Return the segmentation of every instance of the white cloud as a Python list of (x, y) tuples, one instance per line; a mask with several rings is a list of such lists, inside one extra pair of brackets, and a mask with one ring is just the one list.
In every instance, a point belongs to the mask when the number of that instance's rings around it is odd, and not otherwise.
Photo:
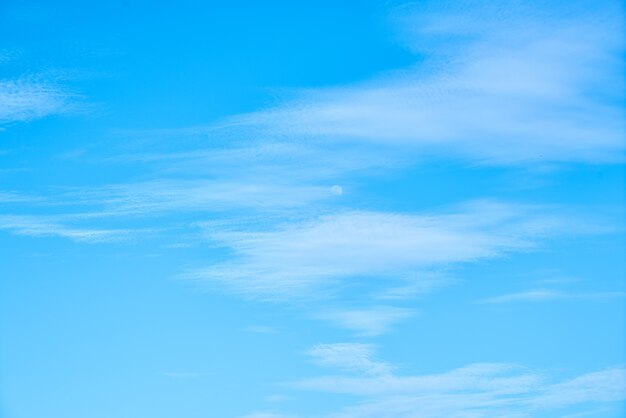
[(376, 299), (385, 300), (393, 300), (414, 299), (425, 294), (433, 291), (434, 289), (449, 285), (455, 281), (442, 273), (434, 272), (428, 272), (422, 271), (414, 277), (409, 277), (401, 284), (397, 286), (386, 288), (374, 295)]
[(41, 201), (42, 198), (26, 195), (10, 191), (0, 191), (0, 203), (26, 203), (30, 202)]
[(336, 343), (332, 344), (318, 344), (306, 353), (319, 364), (325, 366), (336, 367), (344, 371), (360, 373), (370, 376), (381, 376), (388, 375), (391, 371), (391, 367), (389, 364), (373, 360), (374, 346), (369, 344), (351, 343)]
[(626, 369), (622, 368), (613, 368), (583, 375), (564, 382), (548, 386), (541, 395), (532, 400), (532, 405), (537, 408), (548, 407), (557, 407), (580, 403), (591, 402), (611, 402), (620, 401), (626, 399)]
[(546, 289), (536, 289), (527, 291), (496, 296), (482, 300), (480, 303), (491, 304), (497, 304), (517, 302), (536, 302), (567, 299), (585, 299), (592, 300), (596, 299), (617, 298), (624, 297), (624, 292), (598, 292), (576, 293), (566, 292), (558, 290)]
[(380, 144), (391, 148), (456, 157), (460, 156), (483, 162), (501, 164), (550, 161), (574, 161), (593, 162), (624, 161), (624, 120), (620, 103), (623, 96), (622, 70), (623, 66), (622, 14), (616, 2), (604, 2), (602, 8), (595, 4), (581, 11), (565, 4), (555, 13), (543, 13), (546, 6), (536, 3), (537, 10), (514, 3), (499, 8), (468, 1), (450, 7), (445, 1), (434, 5), (403, 9), (404, 17), (398, 20), (405, 27), (410, 47), (432, 59), (432, 65), (419, 64), (412, 68), (370, 82), (350, 86), (309, 91), (296, 100), (286, 102), (275, 108), (234, 118), (233, 124), (274, 137), (305, 138), (334, 143), (357, 141), (362, 144)]
[(494, 304), (511, 302), (522, 301), (543, 301), (561, 298), (565, 295), (561, 291), (540, 289), (538, 290), (532, 290), (523, 292), (507, 294), (493, 297), (483, 300), (482, 303)]
[(0, 80), (0, 124), (31, 120), (54, 114), (62, 114), (74, 109), (77, 96), (66, 89), (51, 81), (32, 76), (26, 76), (15, 79)]
[(318, 313), (314, 317), (331, 323), (338, 327), (354, 331), (360, 336), (371, 337), (381, 335), (388, 332), (395, 323), (408, 318), (414, 316), (415, 311), (411, 309), (388, 306), (375, 306), (375, 307), (363, 309), (337, 309), (325, 311)]
[[(187, 273), (188, 278), (219, 283), (242, 295), (270, 300), (278, 300), (295, 297), (310, 297), (312, 288), (318, 296), (338, 283), (348, 286), (358, 286), (366, 281), (370, 284), (381, 284), (387, 289), (396, 287), (396, 281), (420, 280), (419, 271), (462, 262), (469, 262), (499, 256), (509, 251), (531, 249), (538, 238), (551, 233), (560, 233), (569, 226), (562, 221), (544, 214), (537, 208), (508, 205), (492, 202), (473, 202), (454, 213), (413, 215), (393, 213), (348, 211), (284, 225), (270, 230), (255, 232), (225, 231), (223, 225), (215, 228), (205, 224), (207, 238), (217, 245), (230, 249), (232, 257), (222, 263)], [(425, 276), (429, 283), (433, 277)]]
[[(304, 379), (293, 383), (297, 389), (321, 392), (346, 394), (359, 397), (360, 401), (356, 404), (322, 416), (350, 418), (445, 418), (449, 417), (480, 418), (505, 417), (530, 418), (539, 413), (557, 410), (573, 413), (580, 412), (567, 409), (573, 406), (591, 406), (606, 405), (626, 399), (626, 369), (618, 367), (580, 375), (565, 381), (554, 383), (549, 382), (548, 375), (512, 364), (498, 363), (488, 363), (472, 364), (442, 373), (423, 375), (403, 376), (392, 373), (392, 365), (371, 360), (374, 354), (372, 346), (359, 344), (328, 344), (315, 346), (309, 353), (319, 359), (323, 365), (336, 367), (345, 374)], [(372, 368), (376, 368), (378, 364), (384, 365), (384, 373), (366, 373)]]
[[(297, 387), (327, 392), (366, 396), (372, 396), (408, 394), (437, 394), (460, 391), (488, 391), (497, 394), (513, 394), (527, 391), (538, 383), (539, 376), (511, 364), (472, 364), (443, 374), (416, 376), (396, 376), (389, 373), (383, 376), (366, 377), (342, 376), (329, 376), (307, 379), (297, 382)], [(392, 367), (387, 365), (388, 370)]]
[(106, 242), (114, 242), (129, 238), (134, 231), (122, 229), (107, 229), (70, 227), (62, 224), (52, 218), (26, 215), (0, 215), (0, 230), (4, 229), (10, 231), (15, 234), (36, 237), (47, 237), (54, 236), (69, 239), (78, 242), (87, 242), (91, 243)]
[(250, 182), (242, 181), (202, 180), (162, 180), (146, 182), (113, 185), (69, 191), (64, 196), (64, 204), (95, 206), (95, 210), (83, 215), (87, 217), (114, 216), (133, 216), (150, 215), (184, 211), (202, 211), (207, 212), (241, 208), (252, 209), (269, 209), (293, 207), (332, 197), (332, 190), (327, 186), (296, 186), (287, 182), (265, 181)]

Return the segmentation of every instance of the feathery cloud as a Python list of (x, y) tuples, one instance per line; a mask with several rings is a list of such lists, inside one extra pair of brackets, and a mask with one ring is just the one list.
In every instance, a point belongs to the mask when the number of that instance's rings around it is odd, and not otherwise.
[(234, 118), (231, 122), (244, 131), (260, 132), (270, 137), (307, 138), (307, 142), (382, 144), (389, 148), (472, 160), (492, 164), (519, 164), (531, 162), (612, 162), (624, 160), (624, 120), (620, 103), (624, 96), (622, 79), (624, 42), (621, 36), (623, 14), (616, 2), (594, 3), (583, 11), (563, 4), (558, 10), (518, 3), (499, 8), (480, 2), (464, 1), (451, 7), (445, 2), (402, 8), (402, 17), (398, 19), (410, 48), (419, 53), (422, 62), (411, 68), (365, 83), (348, 86), (306, 91), (298, 99), (286, 102), (274, 108)]
[[(383, 281), (385, 289), (393, 288), (396, 280), (420, 280), (419, 272), (432, 268), (496, 257), (511, 251), (529, 250), (543, 236), (562, 233), (571, 227), (568, 222), (546, 214), (537, 208), (509, 205), (493, 202), (472, 202), (455, 213), (417, 215), (379, 212), (348, 211), (288, 224), (260, 232), (227, 230), (206, 225), (206, 237), (216, 245), (228, 248), (233, 256), (221, 263), (190, 272), (185, 277), (219, 284), (245, 296), (269, 300), (310, 296), (312, 289), (322, 292), (338, 284), (357, 286), (364, 281), (374, 284)], [(426, 275), (429, 283), (433, 277)]]
[(60, 223), (52, 218), (28, 215), (0, 215), (0, 230), (8, 230), (15, 234), (36, 237), (57, 237), (66, 238), (78, 242), (98, 243), (101, 242), (115, 242), (129, 238), (133, 231), (125, 229), (110, 229), (70, 227)]
[(33, 76), (24, 76), (19, 78), (0, 80), (0, 124), (5, 124), (13, 122), (21, 122), (41, 118), (49, 115), (66, 113), (75, 109), (75, 103), (78, 96), (54, 82)]
[[(498, 363), (484, 363), (472, 364), (438, 374), (403, 376), (392, 373), (393, 365), (370, 360), (374, 353), (373, 347), (368, 345), (343, 343), (339, 344), (326, 344), (315, 346), (308, 354), (321, 361), (323, 365), (336, 367), (342, 374), (305, 379), (292, 383), (296, 388), (310, 391), (347, 394), (362, 398), (357, 404), (326, 415), (335, 418), (377, 417), (390, 418), (442, 418), (452, 416), (473, 418), (506, 417), (529, 418), (543, 412), (558, 410), (566, 412), (568, 407), (606, 405), (626, 399), (626, 369), (619, 367), (583, 374), (558, 383), (551, 383), (546, 373), (534, 371), (514, 364)], [(378, 366), (383, 367), (383, 372), (378, 373)], [(375, 373), (368, 373), (373, 368)]]
[(361, 309), (333, 309), (317, 313), (314, 318), (323, 320), (333, 324), (338, 327), (354, 331), (358, 336), (371, 337), (378, 336), (387, 333), (395, 323), (414, 316), (415, 311), (411, 309), (388, 306), (374, 306), (376, 307)]
[(336, 367), (344, 371), (361, 373), (365, 375), (372, 376), (388, 375), (391, 371), (391, 367), (389, 364), (373, 360), (374, 348), (371, 344), (349, 343), (335, 343), (333, 344), (319, 344), (315, 346), (306, 353), (319, 364), (325, 366)]
[(264, 182), (227, 181), (199, 179), (195, 180), (158, 180), (147, 182), (102, 186), (68, 191), (63, 197), (64, 204), (93, 207), (93, 211), (84, 213), (84, 217), (161, 215), (174, 212), (211, 212), (243, 208), (260, 210), (267, 209), (297, 207), (314, 201), (333, 197), (333, 190), (328, 186), (298, 186), (285, 182), (270, 181)]
[(565, 292), (560, 290), (548, 289), (536, 289), (522, 292), (512, 293), (491, 297), (480, 301), (480, 303), (489, 304), (498, 304), (518, 302), (537, 302), (555, 300), (566, 300), (570, 299), (583, 300), (594, 300), (612, 298), (623, 298), (626, 294), (622, 292), (589, 292), (579, 293)]

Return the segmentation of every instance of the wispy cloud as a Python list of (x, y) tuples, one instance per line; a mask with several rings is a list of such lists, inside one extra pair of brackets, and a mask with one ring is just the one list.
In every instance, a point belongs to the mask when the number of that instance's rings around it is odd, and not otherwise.
[(431, 292), (436, 289), (449, 285), (455, 281), (442, 273), (434, 271), (422, 271), (417, 274), (418, 277), (410, 277), (405, 280), (404, 283), (394, 287), (390, 287), (382, 290), (375, 295), (375, 298), (381, 300), (393, 300), (414, 299)]
[(338, 327), (354, 331), (358, 336), (371, 337), (378, 336), (389, 332), (394, 324), (404, 319), (410, 318), (415, 315), (415, 311), (411, 309), (388, 306), (376, 306), (371, 308), (361, 309), (333, 309), (321, 312), (315, 315), (314, 318), (323, 320), (331, 323)]
[(541, 394), (531, 401), (531, 405), (536, 408), (551, 407), (560, 407), (574, 404), (590, 402), (611, 402), (620, 401), (626, 399), (626, 369), (622, 368), (613, 368), (579, 376), (564, 382), (547, 386)]
[(420, 281), (419, 272), (435, 267), (496, 257), (510, 251), (526, 250), (532, 248), (540, 237), (561, 232), (571, 227), (567, 221), (542, 213), (542, 209), (492, 202), (473, 202), (452, 213), (434, 214), (407, 214), (376, 212), (346, 211), (330, 215), (325, 215), (255, 232), (206, 227), (206, 237), (217, 245), (230, 249), (232, 257), (222, 263), (188, 273), (188, 278), (221, 284), (245, 296), (277, 300), (310, 295), (312, 288), (321, 293), (334, 285), (356, 288), (365, 281), (374, 286), (384, 281), (384, 290), (397, 287), (397, 282)]
[(211, 212), (238, 209), (270, 209), (296, 207), (319, 200), (331, 198), (337, 195), (331, 185), (321, 186), (298, 186), (285, 181), (234, 181), (196, 179), (192, 180), (166, 180), (103, 186), (69, 191), (63, 195), (63, 203), (89, 208), (84, 212), (83, 217), (128, 216), (159, 215), (175, 212)]
[[(507, 417), (530, 418), (538, 413), (560, 409), (565, 413), (570, 406), (594, 406), (626, 400), (626, 369), (620, 367), (607, 369), (577, 376), (561, 382), (553, 383), (549, 381), (547, 373), (534, 371), (517, 365), (501, 363), (482, 363), (469, 365), (438, 374), (403, 376), (392, 373), (393, 366), (370, 359), (374, 354), (372, 346), (357, 344), (328, 344), (315, 347), (308, 353), (327, 366), (334, 366), (344, 374), (305, 379), (294, 383), (295, 388), (320, 392), (348, 394), (362, 398), (360, 403), (323, 416), (352, 418), (356, 417), (411, 418), (417, 417), (440, 418), (452, 416), (474, 418)], [(384, 371), (378, 372), (377, 367), (382, 367)], [(367, 372), (374, 368), (374, 373)]]
[(382, 144), (391, 149), (413, 150), (417, 153), (469, 158), (476, 161), (499, 164), (554, 161), (601, 162), (622, 161), (624, 157), (624, 120), (620, 104), (623, 97), (622, 68), (623, 40), (621, 36), (622, 13), (618, 2), (593, 3), (590, 7), (578, 9), (564, 4), (554, 10), (536, 2), (532, 4), (511, 3), (504, 7), (494, 7), (481, 2), (456, 2), (452, 8), (447, 2), (428, 3), (419, 7), (401, 9), (398, 19), (410, 48), (420, 53), (420, 65), (362, 84), (306, 91), (300, 98), (269, 109), (234, 118), (232, 123), (244, 131), (260, 132), (270, 137), (307, 138), (307, 142)]
[(0, 203), (27, 203), (39, 201), (44, 200), (40, 197), (31, 196), (20, 193), (9, 191), (0, 191)]
[(306, 353), (319, 364), (325, 366), (335, 367), (345, 371), (361, 373), (370, 376), (375, 376), (388, 375), (391, 371), (391, 366), (383, 362), (373, 360), (374, 351), (374, 346), (369, 344), (351, 343), (336, 343), (332, 344), (319, 344), (315, 346)]
[(296, 383), (296, 387), (334, 393), (341, 393), (364, 396), (372, 396), (408, 394), (439, 394), (469, 391), (482, 391), (491, 392), (495, 395), (508, 395), (526, 392), (536, 387), (541, 379), (539, 375), (515, 365), (495, 363), (473, 364), (441, 374), (413, 376), (397, 376), (389, 374), (383, 376), (365, 377), (341, 375), (320, 377), (302, 380)]
[(570, 299), (583, 300), (594, 300), (612, 298), (623, 298), (626, 294), (623, 292), (592, 292), (574, 293), (551, 289), (537, 289), (501, 295), (481, 300), (480, 303), (489, 304), (498, 304), (518, 302), (538, 302), (554, 300), (566, 300)]
[(0, 124), (4, 124), (31, 120), (54, 114), (62, 114), (76, 110), (78, 95), (57, 83), (42, 76), (23, 76), (18, 78), (0, 80)]
[(70, 227), (48, 217), (33, 216), (27, 215), (0, 215), (0, 230), (7, 230), (15, 234), (36, 237), (57, 237), (66, 238), (78, 242), (87, 242), (91, 243), (106, 242), (115, 242), (130, 238), (132, 235), (133, 231), (125, 229), (110, 229), (88, 228)]

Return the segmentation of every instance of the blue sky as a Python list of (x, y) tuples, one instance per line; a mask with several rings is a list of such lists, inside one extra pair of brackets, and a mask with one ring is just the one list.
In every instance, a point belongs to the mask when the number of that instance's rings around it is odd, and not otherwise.
[(426, 418), (621, 417), (626, 410), (626, 289), (624, 93), (624, 12), (619, 1), (453, 1), (177, 2), (126, 0), (102, 2), (5, 0), (0, 7), (0, 416), (4, 418), (171, 418), (229, 417), (238, 418)]

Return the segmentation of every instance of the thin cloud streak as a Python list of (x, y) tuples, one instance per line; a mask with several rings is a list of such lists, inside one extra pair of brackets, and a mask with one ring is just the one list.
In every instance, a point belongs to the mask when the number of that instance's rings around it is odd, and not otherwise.
[(540, 302), (558, 300), (602, 300), (614, 298), (624, 298), (626, 293), (622, 292), (593, 292), (577, 293), (565, 292), (560, 290), (544, 289), (536, 289), (522, 292), (501, 295), (481, 300), (479, 303), (486, 304), (501, 304), (519, 302)]
[(199, 180), (159, 180), (147, 182), (112, 185), (68, 191), (63, 196), (62, 205), (82, 206), (91, 208), (82, 212), (82, 217), (120, 217), (155, 216), (171, 213), (192, 212), (216, 212), (239, 209), (256, 210), (264, 210), (295, 207), (302, 206), (315, 201), (336, 197), (331, 185), (323, 186), (298, 186), (285, 182), (252, 182), (197, 179)]
[(118, 242), (131, 238), (137, 231), (126, 229), (113, 229), (83, 228), (67, 226), (50, 217), (46, 217), (26, 215), (0, 215), (0, 230), (6, 230), (18, 235), (37, 237), (57, 237), (69, 239), (76, 242), (96, 243), (111, 242)]
[(388, 306), (375, 306), (375, 307), (363, 309), (333, 309), (321, 312), (312, 316), (316, 319), (323, 320), (341, 328), (353, 331), (359, 336), (366, 337), (372, 337), (379, 336), (391, 331), (394, 324), (405, 319), (411, 318), (415, 315), (415, 311), (411, 309)]
[[(243, 296), (276, 301), (319, 294), (334, 287), (357, 286), (364, 280), (371, 284), (384, 282), (386, 290), (397, 288), (399, 282), (420, 281), (420, 272), (436, 268), (497, 257), (513, 251), (531, 250), (542, 237), (569, 232), (573, 229), (571, 222), (542, 213), (542, 209), (491, 202), (473, 202), (452, 213), (419, 215), (375, 212), (348, 211), (287, 224), (258, 232), (234, 230), (226, 232), (223, 227), (213, 228), (208, 224), (204, 236), (216, 245), (228, 248), (234, 256), (220, 264), (189, 272), (185, 277), (217, 284)], [(424, 275), (429, 284), (433, 275)]]
[[(555, 13), (536, 16), (525, 10), (513, 11), (469, 3), (462, 7), (431, 6), (426, 17), (403, 10), (408, 16), (401, 20), (410, 47), (429, 56), (437, 64), (430, 67), (422, 65), (369, 82), (350, 86), (313, 90), (302, 94), (300, 99), (285, 102), (275, 108), (244, 115), (233, 119), (243, 133), (261, 133), (269, 137), (306, 138), (307, 142), (334, 143), (380, 144), (392, 149), (414, 150), (417, 155), (429, 154), (501, 165), (546, 162), (575, 162), (598, 163), (624, 161), (624, 120), (620, 104), (623, 97), (623, 86), (621, 82), (623, 42), (620, 36), (621, 14), (610, 1), (606, 7), (594, 7), (564, 18)], [(454, 51), (453, 56), (437, 57), (439, 50)], [(450, 45), (441, 45), (451, 34), (453, 38)]]
[(58, 84), (40, 77), (30, 76), (24, 76), (19, 78), (0, 80), (0, 124), (7, 124), (15, 122), (24, 122), (55, 114), (63, 114), (76, 110), (76, 103), (79, 97)]
[(383, 362), (377, 361), (372, 358), (374, 354), (374, 346), (369, 344), (353, 343), (334, 343), (332, 344), (319, 344), (310, 349), (306, 354), (313, 358), (316, 363), (323, 366), (332, 367), (336, 367), (344, 371), (362, 374), (369, 376), (385, 376), (391, 373), (392, 367), (388, 364)]
[(347, 394), (362, 398), (357, 404), (323, 415), (335, 418), (377, 417), (390, 418), (440, 418), (452, 416), (477, 418), (504, 417), (530, 418), (539, 413), (557, 410), (567, 411), (569, 406), (589, 405), (595, 407), (599, 404), (607, 406), (626, 399), (626, 369), (618, 367), (588, 373), (555, 383), (550, 382), (546, 373), (532, 370), (514, 364), (498, 363), (481, 363), (469, 365), (438, 374), (404, 376), (393, 374), (394, 366), (372, 359), (375, 353), (373, 346), (353, 343), (323, 344), (314, 347), (307, 353), (322, 365), (340, 370), (343, 374), (304, 379), (291, 383), (294, 388), (306, 391)]

